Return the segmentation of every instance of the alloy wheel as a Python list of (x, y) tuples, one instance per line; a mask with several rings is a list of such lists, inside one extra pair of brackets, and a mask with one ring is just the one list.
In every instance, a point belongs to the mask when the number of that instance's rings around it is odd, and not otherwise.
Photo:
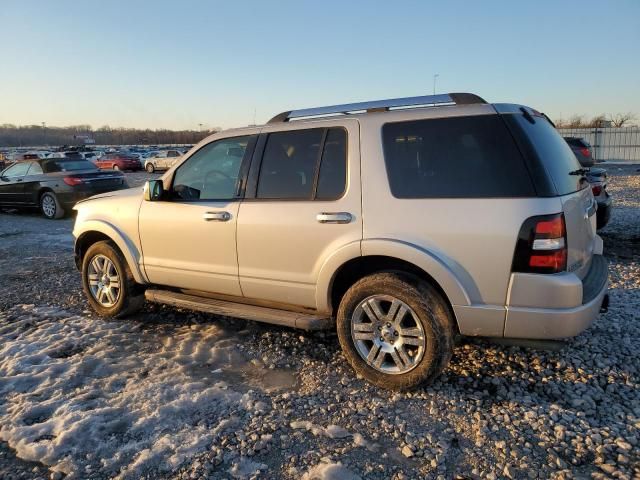
[(50, 194), (46, 194), (42, 197), (41, 204), (43, 212), (47, 217), (52, 218), (56, 215), (56, 203), (54, 198)]
[(356, 349), (359, 354), (371, 368), (386, 374), (404, 374), (415, 368), (423, 357), (426, 345), (426, 338), (424, 330), (415, 312), (404, 302), (390, 295), (374, 295), (364, 299), (355, 309), (351, 318), (351, 335)]
[(114, 263), (108, 257), (99, 254), (92, 258), (87, 268), (88, 282), (91, 293), (95, 300), (103, 306), (108, 308), (114, 306), (117, 302), (121, 293), (121, 280)]

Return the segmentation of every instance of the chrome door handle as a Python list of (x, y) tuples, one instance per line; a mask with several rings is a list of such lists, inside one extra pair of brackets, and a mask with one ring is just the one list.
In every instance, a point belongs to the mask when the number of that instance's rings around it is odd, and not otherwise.
[(332, 223), (343, 224), (350, 223), (352, 219), (352, 215), (347, 212), (322, 212), (317, 214), (316, 218), (319, 223)]
[(222, 212), (205, 212), (202, 216), (202, 218), (206, 221), (220, 221), (225, 222), (229, 220), (230, 220), (231, 216), (229, 212), (224, 211)]

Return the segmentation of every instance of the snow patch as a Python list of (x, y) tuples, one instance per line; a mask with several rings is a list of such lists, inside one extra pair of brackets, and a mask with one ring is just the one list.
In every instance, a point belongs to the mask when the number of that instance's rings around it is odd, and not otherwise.
[[(235, 340), (216, 323), (172, 328), (170, 336), (151, 330), (142, 331), (142, 325), (129, 321), (109, 321), (73, 315), (58, 309), (23, 305), (0, 313), (0, 439), (9, 443), (21, 458), (42, 462), (74, 478), (82, 478), (88, 471), (100, 469), (101, 473), (118, 478), (137, 478), (146, 472), (175, 470), (187, 459), (210, 448), (219, 432), (238, 423), (236, 414), (259, 415), (271, 406), (255, 400), (253, 391), (242, 393), (222, 380), (225, 371), (247, 367)], [(223, 374), (210, 374), (214, 369), (221, 369)]]
[(361, 476), (357, 475), (339, 463), (320, 463), (311, 469), (303, 475), (302, 480), (361, 480)]

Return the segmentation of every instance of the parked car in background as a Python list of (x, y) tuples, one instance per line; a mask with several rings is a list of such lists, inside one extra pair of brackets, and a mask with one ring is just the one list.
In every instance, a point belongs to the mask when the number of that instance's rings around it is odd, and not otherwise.
[(76, 202), (96, 194), (126, 188), (127, 186), (124, 176), (121, 172), (101, 172), (93, 164), (82, 159), (78, 160), (67, 158), (50, 158), (29, 160), (17, 162), (0, 172), (0, 207), (39, 208), (45, 217), (51, 219), (61, 218), (68, 213)]
[(579, 162), (583, 167), (592, 167), (595, 163), (592, 148), (588, 142), (582, 138), (578, 137), (563, 137), (567, 143), (568, 143)]
[(142, 169), (142, 164), (137, 158), (131, 155), (118, 152), (108, 153), (102, 156), (93, 163), (100, 169), (117, 170), (123, 170), (137, 171)]
[(595, 199), (597, 203), (597, 218), (596, 225), (598, 230), (603, 228), (608, 222), (611, 216), (612, 204), (612, 199), (607, 190), (607, 177), (606, 170), (602, 168), (591, 168), (595, 163), (593, 158), (591, 145), (585, 140), (579, 137), (563, 137), (572, 150), (576, 158), (583, 167), (587, 168), (585, 175), (590, 184)]
[(157, 170), (167, 170), (173, 166), (176, 163), (181, 160), (183, 153), (182, 151), (175, 149), (155, 152), (156, 154), (145, 159), (144, 167), (147, 172), (152, 173)]
[(591, 187), (593, 195), (597, 203), (597, 210), (596, 214), (597, 220), (596, 224), (598, 230), (606, 226), (610, 219), (612, 207), (612, 198), (607, 190), (607, 174), (605, 169), (601, 168), (591, 168), (586, 174), (586, 175)]
[(405, 389), (434, 380), (449, 362), (457, 335), (543, 339), (573, 337), (587, 328), (607, 304), (607, 267), (601, 238), (595, 233), (595, 201), (578, 162), (558, 132), (538, 111), (517, 104), (490, 104), (474, 94), (452, 93), (282, 112), (265, 125), (220, 132), (205, 139), (159, 179), (147, 181), (143, 193), (136, 188), (79, 202), (74, 230), (76, 264), (82, 273), (83, 289), (92, 308), (101, 316), (125, 316), (141, 308), (145, 300), (208, 312), (307, 329), (334, 328), (347, 361), (359, 375), (381, 388)]

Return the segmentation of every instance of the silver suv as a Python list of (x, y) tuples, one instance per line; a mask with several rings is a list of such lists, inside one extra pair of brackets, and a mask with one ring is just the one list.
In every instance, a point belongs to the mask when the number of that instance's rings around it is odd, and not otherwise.
[(588, 327), (607, 302), (607, 267), (595, 223), (596, 203), (573, 152), (542, 113), (521, 105), (489, 104), (474, 94), (444, 94), (289, 111), (278, 115), (263, 126), (229, 130), (208, 137), (191, 150), (159, 180), (148, 181), (145, 187), (99, 195), (76, 204), (75, 252), (88, 302), (102, 316), (125, 316), (138, 310), (145, 300), (217, 314), (312, 330), (336, 328), (345, 357), (357, 372), (375, 385), (403, 390), (434, 379), (448, 364), (457, 335), (541, 339), (575, 336)]

